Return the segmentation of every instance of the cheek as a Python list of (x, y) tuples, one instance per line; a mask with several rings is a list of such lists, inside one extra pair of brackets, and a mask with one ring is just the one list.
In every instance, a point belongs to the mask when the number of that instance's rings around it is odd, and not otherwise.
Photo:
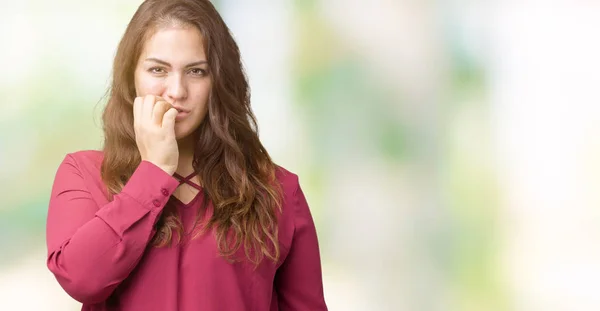
[(208, 104), (208, 100), (211, 89), (211, 85), (210, 81), (206, 81), (206, 82), (200, 84), (196, 86), (194, 94), (195, 99), (193, 101), (198, 103), (202, 106), (207, 106)]
[(164, 91), (164, 83), (159, 79), (146, 75), (142, 74), (138, 76), (137, 75), (135, 81), (135, 85), (137, 93), (137, 96), (143, 96), (149, 94), (161, 96)]
[(203, 87), (198, 89), (197, 89), (194, 95), (193, 102), (196, 103), (196, 109), (195, 115), (196, 113), (196, 118), (200, 120), (195, 120), (198, 122), (206, 116), (208, 109), (209, 102), (210, 87), (206, 86)]

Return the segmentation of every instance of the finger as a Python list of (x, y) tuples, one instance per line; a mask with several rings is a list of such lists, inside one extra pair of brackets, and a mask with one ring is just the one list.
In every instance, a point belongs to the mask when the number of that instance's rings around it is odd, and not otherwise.
[(165, 101), (159, 101), (155, 103), (153, 110), (152, 117), (153, 123), (159, 126), (161, 126), (163, 117), (166, 112), (172, 107), (171, 104), (170, 104)]
[(178, 113), (178, 110), (174, 108), (170, 108), (164, 115), (162, 121), (162, 128), (167, 129), (174, 129), (175, 123), (175, 119)]
[(156, 103), (156, 96), (152, 95), (147, 95), (144, 99), (144, 120), (146, 120), (149, 124), (152, 120), (152, 111), (154, 110), (154, 106)]
[(142, 98), (140, 111), (139, 120), (140, 123), (144, 122), (145, 117), (146, 113), (146, 108), (148, 99), (148, 95), (144, 95)]
[(149, 123), (153, 122), (152, 121), (152, 114), (154, 110), (154, 106), (160, 97), (153, 95), (149, 94), (144, 97), (144, 108), (142, 112), (144, 120)]
[(136, 97), (134, 100), (133, 106), (133, 110), (134, 122), (137, 121), (139, 122), (141, 115), (141, 111), (142, 107), (143, 99), (142, 97)]
[(162, 97), (150, 94), (148, 94), (143, 97), (143, 100), (141, 116), (142, 119), (148, 122), (152, 122), (153, 117), (153, 113), (155, 104), (159, 101), (167, 101), (162, 98)]

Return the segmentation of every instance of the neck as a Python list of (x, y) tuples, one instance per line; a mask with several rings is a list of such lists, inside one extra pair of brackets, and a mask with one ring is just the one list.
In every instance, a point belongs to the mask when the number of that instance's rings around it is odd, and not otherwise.
[(179, 158), (178, 167), (176, 171), (179, 175), (186, 176), (192, 173), (194, 169), (193, 168), (192, 164), (194, 153), (195, 142), (191, 134), (190, 136), (177, 141), (179, 150)]

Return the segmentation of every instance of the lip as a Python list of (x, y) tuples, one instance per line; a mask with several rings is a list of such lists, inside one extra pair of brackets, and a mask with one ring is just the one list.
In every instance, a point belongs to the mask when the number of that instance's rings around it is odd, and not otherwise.
[(171, 106), (176, 109), (181, 113), (182, 112), (189, 113), (190, 111), (181, 107), (177, 106)]
[(175, 121), (180, 121), (184, 119), (190, 114), (189, 111), (180, 111), (175, 118)]

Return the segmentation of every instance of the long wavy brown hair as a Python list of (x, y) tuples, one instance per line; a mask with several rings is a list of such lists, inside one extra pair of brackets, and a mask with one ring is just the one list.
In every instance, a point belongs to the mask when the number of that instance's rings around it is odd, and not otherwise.
[[(145, 41), (160, 27), (174, 23), (197, 27), (202, 34), (211, 78), (213, 82), (208, 101), (208, 114), (193, 135), (196, 139), (193, 166), (201, 179), (205, 196), (213, 204), (214, 210), (212, 217), (202, 225), (202, 230), (193, 237), (214, 228), (220, 255), (235, 261), (234, 256), (243, 244), (246, 258), (256, 264), (266, 257), (276, 262), (280, 253), (277, 236), (277, 212), (281, 206), (281, 187), (275, 176), (276, 167), (259, 139), (256, 119), (250, 107), (250, 91), (238, 48), (228, 28), (212, 4), (206, 0), (147, 0), (139, 7), (129, 24), (120, 42), (114, 59), (112, 83), (107, 93), (109, 97), (102, 116), (104, 133), (103, 158), (101, 173), (110, 200), (121, 191), (141, 161), (135, 138), (132, 107), (135, 98), (134, 71)], [(152, 241), (153, 246), (160, 247), (171, 245), (174, 239), (182, 236), (182, 223), (170, 199), (157, 224), (157, 232)], [(196, 217), (196, 225), (202, 217)]]

